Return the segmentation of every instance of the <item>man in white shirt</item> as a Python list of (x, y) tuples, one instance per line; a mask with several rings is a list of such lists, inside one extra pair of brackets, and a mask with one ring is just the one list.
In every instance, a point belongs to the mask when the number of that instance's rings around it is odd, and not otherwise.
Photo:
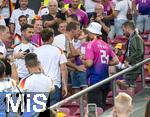
[(5, 45), (3, 42), (3, 41), (7, 41), (5, 40), (7, 39), (11, 36), (10, 35), (8, 27), (1, 25), (0, 26), (0, 58), (4, 58), (6, 56), (7, 52)]
[[(43, 70), (41, 66), (39, 61), (38, 60), (37, 55), (34, 53), (30, 53), (26, 55), (25, 58), (25, 64), (28, 70), (31, 75), (30, 76), (26, 78), (25, 84), (24, 87), (25, 85), (24, 89), (28, 92), (50, 92), (54, 90), (54, 86), (53, 81), (50, 77), (46, 76), (43, 72)], [(39, 85), (40, 83), (40, 87)]]
[(63, 96), (66, 96), (67, 94), (67, 76), (68, 78), (66, 64), (67, 60), (64, 54), (63, 53), (60, 49), (56, 47), (51, 45), (53, 41), (54, 35), (54, 34), (53, 30), (49, 29), (44, 29), (41, 33), (42, 39), (44, 44), (35, 50), (34, 53), (36, 53), (43, 69), (44, 69), (44, 73), (48, 76), (53, 79), (55, 87), (55, 92), (50, 95), (50, 105), (52, 105), (60, 101), (61, 95), (61, 81), (62, 83), (62, 88), (64, 92)]
[(66, 28), (67, 24), (66, 21), (61, 21), (58, 25), (58, 30), (60, 34), (54, 37), (54, 40), (52, 44), (53, 45), (57, 47), (63, 49), (61, 50), (66, 51), (67, 48), (66, 45), (67, 47), (66, 43), (67, 45), (66, 41), (67, 41), (65, 37)]
[(115, 29), (115, 34), (118, 35), (123, 35), (122, 24), (127, 21), (127, 14), (129, 6), (131, 6), (131, 2), (128, 0), (117, 0), (115, 8), (113, 10), (113, 14), (115, 18), (115, 23), (114, 21)]
[(12, 14), (10, 18), (10, 29), (12, 34), (16, 34), (16, 33), (20, 35), (21, 35), (20, 32), (20, 28), (21, 28), (19, 24), (19, 21), (18, 20), (19, 16), (24, 15), (28, 18), (28, 23), (30, 24), (32, 19), (35, 14), (33, 10), (28, 8), (27, 5), (28, 7), (28, 0), (19, 0), (20, 8), (16, 9), (12, 12)]
[(22, 34), (22, 42), (14, 48), (13, 57), (14, 55), (15, 61), (15, 65), (16, 63), (19, 78), (23, 78), (27, 76), (28, 74), (28, 72), (25, 66), (25, 63), (24, 58), (26, 54), (34, 51), (36, 47), (33, 43), (30, 43), (30, 40), (32, 36), (34, 31), (32, 30), (34, 30), (32, 25), (27, 24), (23, 26), (22, 26), (21, 30)]
[[(39, 62), (36, 54), (34, 53), (30, 53), (25, 56), (25, 64), (30, 74), (29, 76), (24, 79), (21, 80), (20, 85), (25, 87), (21, 87), (25, 92), (30, 94), (30, 107), (31, 111), (30, 112), (26, 111), (24, 112), (23, 116), (25, 117), (34, 116), (32, 115), (37, 115), (40, 113), (35, 112), (32, 106), (35, 105), (36, 105), (36, 108), (41, 109), (46, 109), (46, 104), (47, 102), (49, 98), (50, 92), (54, 90), (54, 87), (52, 79), (45, 75), (44, 74)], [(39, 95), (38, 100), (44, 103), (45, 103), (45, 105), (41, 105), (44, 106), (42, 107), (35, 102), (34, 99), (32, 101), (32, 97), (35, 98), (36, 95)]]

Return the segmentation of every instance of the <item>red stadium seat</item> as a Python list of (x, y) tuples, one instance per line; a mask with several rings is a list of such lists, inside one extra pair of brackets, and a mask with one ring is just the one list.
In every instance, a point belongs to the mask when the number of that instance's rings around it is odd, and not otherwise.
[[(102, 114), (103, 113), (103, 109), (99, 107), (97, 107), (97, 112), (98, 116)], [(73, 114), (76, 115), (80, 115), (80, 109), (79, 109)], [(87, 107), (84, 108), (84, 113), (88, 112), (87, 111)]]
[[(63, 107), (71, 109), (70, 110), (70, 115), (74, 115), (74, 114), (80, 107), (79, 101), (71, 101), (73, 102), (69, 102), (62, 106)], [(84, 106), (85, 108), (87, 104), (86, 101), (83, 101)]]
[(150, 30), (148, 30), (143, 33), (145, 34), (150, 34)]
[(59, 112), (63, 112), (64, 113), (68, 116), (70, 115), (70, 109), (68, 108), (62, 108), (64, 107), (58, 109)]

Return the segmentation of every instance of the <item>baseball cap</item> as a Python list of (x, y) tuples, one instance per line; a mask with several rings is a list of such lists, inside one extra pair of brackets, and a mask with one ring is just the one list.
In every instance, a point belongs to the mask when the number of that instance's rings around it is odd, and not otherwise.
[(120, 49), (122, 49), (122, 43), (117, 43), (115, 47), (115, 48)]
[(91, 22), (93, 23), (90, 23), (88, 27), (86, 29), (90, 32), (95, 34), (102, 35), (101, 29), (102, 27), (99, 23), (95, 22)]

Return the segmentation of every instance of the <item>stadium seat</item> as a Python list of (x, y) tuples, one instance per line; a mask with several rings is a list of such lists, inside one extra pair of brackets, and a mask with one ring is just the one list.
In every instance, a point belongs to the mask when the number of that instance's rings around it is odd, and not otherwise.
[(115, 38), (115, 40), (126, 40), (126, 37), (122, 35), (117, 35)]
[(142, 34), (140, 35), (144, 41), (147, 40), (148, 40), (149, 36), (149, 34)]
[(150, 30), (148, 30), (143, 33), (145, 34), (150, 34)]
[[(103, 109), (99, 107), (97, 107), (97, 112), (98, 116), (102, 114), (103, 113)], [(76, 115), (80, 115), (80, 109), (79, 109), (73, 114)], [(84, 108), (84, 113), (88, 112), (87, 111), (87, 107)]]
[(70, 109), (68, 108), (64, 108), (62, 107), (58, 109), (59, 112), (63, 112), (64, 113), (68, 116), (70, 115)]
[[(64, 108), (69, 108), (70, 110), (70, 115), (74, 115), (75, 112), (80, 108), (80, 104), (79, 101), (73, 101), (69, 102), (62, 106), (63, 108), (66, 107)], [(83, 101), (84, 108), (85, 107), (86, 107), (87, 104), (86, 101)]]

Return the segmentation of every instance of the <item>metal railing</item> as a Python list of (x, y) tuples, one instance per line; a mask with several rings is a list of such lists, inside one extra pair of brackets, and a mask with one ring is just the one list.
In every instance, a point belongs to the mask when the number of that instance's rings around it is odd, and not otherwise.
[[(88, 87), (85, 89), (65, 99), (49, 107), (48, 109), (54, 109), (58, 108), (64, 104), (76, 98), (79, 98), (80, 96), (80, 113), (81, 115), (79, 116), (84, 117), (83, 113), (84, 113), (83, 101), (82, 96), (86, 93), (102, 85), (111, 81), (112, 81), (112, 86), (113, 96), (113, 100), (114, 102), (114, 98), (116, 95), (116, 90), (115, 86), (116, 88), (115, 78), (117, 78), (117, 77), (126, 73), (138, 67), (143, 65), (145, 63), (150, 62), (150, 58), (148, 58), (138, 63), (133, 66), (131, 66), (115, 74), (114, 75), (107, 78), (102, 81), (95, 84), (89, 87)], [(142, 85), (144, 89), (145, 86), (144, 71), (144, 69), (142, 69), (142, 76), (141, 74), (142, 78)]]

